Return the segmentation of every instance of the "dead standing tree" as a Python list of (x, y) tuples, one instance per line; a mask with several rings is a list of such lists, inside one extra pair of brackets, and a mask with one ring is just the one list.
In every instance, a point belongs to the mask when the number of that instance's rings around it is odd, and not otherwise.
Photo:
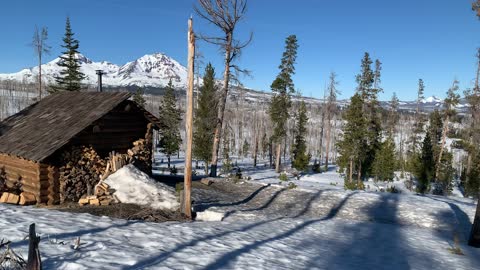
[(51, 47), (46, 44), (46, 40), (48, 39), (48, 31), (46, 27), (42, 27), (41, 30), (36, 26), (35, 27), (34, 34), (32, 40), (31, 46), (33, 47), (35, 53), (38, 60), (38, 83), (39, 99), (43, 98), (42, 97), (42, 67), (41, 69), (42, 61), (42, 56), (45, 54), (49, 54), (50, 52)]
[(217, 174), (217, 166), (220, 141), (224, 116), (225, 107), (227, 99), (231, 77), (231, 69), (241, 73), (246, 71), (241, 69), (237, 65), (233, 64), (234, 60), (240, 55), (241, 50), (249, 44), (252, 39), (252, 33), (249, 38), (244, 44), (234, 38), (235, 30), (238, 22), (242, 20), (245, 14), (247, 6), (247, 0), (199, 0), (199, 7), (194, 7), (196, 13), (202, 18), (216, 26), (225, 35), (222, 37), (210, 37), (204, 36), (200, 37), (207, 42), (216, 45), (220, 47), (225, 56), (225, 66), (223, 78), (223, 90), (221, 91), (218, 106), (218, 114), (214, 137), (212, 150), (211, 171), (210, 175), (214, 178)]
[(191, 192), (192, 170), (192, 154), (193, 132), (193, 97), (194, 75), (195, 42), (195, 38), (193, 30), (193, 21), (191, 17), (188, 22), (188, 83), (186, 103), (187, 103), (185, 127), (186, 146), (185, 157), (184, 186), (183, 200), (182, 203), (184, 213), (188, 218), (192, 218), (191, 207)]

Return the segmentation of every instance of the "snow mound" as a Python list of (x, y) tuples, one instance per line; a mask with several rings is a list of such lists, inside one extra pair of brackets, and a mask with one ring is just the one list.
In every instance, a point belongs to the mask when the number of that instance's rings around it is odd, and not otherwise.
[(171, 188), (163, 184), (156, 181), (143, 172), (141, 171), (131, 164), (129, 164), (109, 176), (105, 181), (111, 188), (115, 189), (114, 195), (121, 203), (131, 203), (141, 205), (147, 205), (155, 209), (177, 210), (179, 207), (179, 203), (175, 195), (175, 191)]
[(196, 216), (195, 220), (200, 221), (222, 221), (225, 215), (224, 213), (211, 211), (209, 210), (204, 210), (206, 211), (198, 212), (197, 211)]

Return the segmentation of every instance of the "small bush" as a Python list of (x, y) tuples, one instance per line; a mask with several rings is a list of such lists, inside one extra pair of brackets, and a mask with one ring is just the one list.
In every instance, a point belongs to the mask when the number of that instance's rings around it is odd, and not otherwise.
[(457, 246), (458, 247), (448, 248), (447, 249), (448, 251), (453, 254), (458, 255), (464, 255), (464, 254), (461, 249), (461, 248)]
[(350, 181), (345, 181), (344, 186), (345, 190), (365, 190), (365, 186), (363, 182), (362, 181), (358, 182), (356, 181), (348, 182)]
[(282, 181), (288, 181), (288, 177), (286, 173), (282, 173), (279, 175), (279, 179)]
[(233, 168), (232, 163), (231, 165), (230, 159), (224, 159), (222, 165), (222, 173), (226, 175), (228, 175), (228, 173), (230, 173)]
[(179, 193), (184, 189), (184, 183), (182, 182), (178, 182), (180, 183), (176, 183), (175, 188), (176, 192)]
[(337, 186), (338, 183), (337, 182), (333, 183), (335, 182), (330, 182), (330, 185), (335, 186)]
[(386, 191), (392, 193), (398, 193), (402, 192), (395, 187), (396, 186), (390, 186), (392, 187), (387, 187)]
[(241, 179), (242, 177), (242, 173), (240, 168), (238, 167), (235, 174), (236, 178)]
[(457, 233), (454, 233), (454, 247), (449, 248), (446, 250), (448, 250), (453, 254), (460, 255), (464, 255), (464, 254), (459, 246), (460, 240)]
[(291, 182), (290, 181), (287, 187), (289, 189), (293, 189), (297, 188), (297, 185), (295, 183)]
[(176, 167), (175, 168), (175, 164), (171, 169), (170, 167), (170, 175), (177, 175), (178, 171)]
[(322, 171), (321, 167), (319, 163), (315, 163), (312, 167), (312, 171), (315, 173), (321, 173)]

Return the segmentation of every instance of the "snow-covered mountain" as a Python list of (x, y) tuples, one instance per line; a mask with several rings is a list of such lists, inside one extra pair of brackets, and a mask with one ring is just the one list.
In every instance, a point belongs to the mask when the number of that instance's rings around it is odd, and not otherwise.
[(443, 100), (435, 96), (432, 96), (421, 100), (421, 103), (439, 103), (443, 102)]
[[(187, 79), (187, 69), (178, 62), (166, 55), (161, 53), (145, 55), (137, 59), (122, 66), (116, 65), (106, 61), (98, 62), (94, 62), (83, 55), (79, 54), (77, 56), (80, 61), (81, 71), (87, 76), (83, 83), (93, 85), (97, 84), (97, 79), (96, 70), (102, 70), (106, 73), (103, 77), (103, 83), (105, 86), (118, 87), (132, 86), (151, 87), (164, 87), (171, 78), (175, 87), (185, 87)], [(38, 66), (32, 68), (24, 69), (16, 73), (4, 74), (0, 74), (0, 80), (13, 80), (29, 82), (35, 82), (38, 75)], [(60, 73), (61, 69), (57, 64), (61, 59), (57, 58), (41, 66), (45, 82), (50, 83), (54, 82), (54, 77)]]

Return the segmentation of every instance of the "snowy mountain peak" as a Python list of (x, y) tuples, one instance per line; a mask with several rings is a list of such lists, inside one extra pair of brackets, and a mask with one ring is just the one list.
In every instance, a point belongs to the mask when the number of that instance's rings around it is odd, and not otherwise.
[(420, 101), (423, 103), (438, 103), (442, 102), (442, 99), (438, 98), (435, 96), (431, 96), (429, 97)]
[[(75, 56), (79, 59), (81, 71), (86, 75), (86, 79), (82, 82), (85, 84), (94, 85), (97, 83), (97, 76), (95, 70), (103, 70), (105, 73), (103, 83), (107, 86), (117, 87), (128, 86), (153, 87), (165, 87), (171, 78), (174, 86), (182, 88), (186, 86), (187, 74), (186, 68), (176, 61), (163, 53), (154, 53), (145, 55), (137, 59), (122, 66), (119, 66), (106, 61), (95, 62), (80, 53)], [(31, 82), (35, 82), (38, 72), (38, 67), (28, 68), (16, 73), (6, 74), (0, 74), (0, 80), (11, 80)], [(52, 83), (55, 76), (59, 75), (62, 68), (57, 65), (62, 59), (58, 57), (51, 61), (42, 65), (42, 72), (44, 75), (44, 80), (48, 83)]]

